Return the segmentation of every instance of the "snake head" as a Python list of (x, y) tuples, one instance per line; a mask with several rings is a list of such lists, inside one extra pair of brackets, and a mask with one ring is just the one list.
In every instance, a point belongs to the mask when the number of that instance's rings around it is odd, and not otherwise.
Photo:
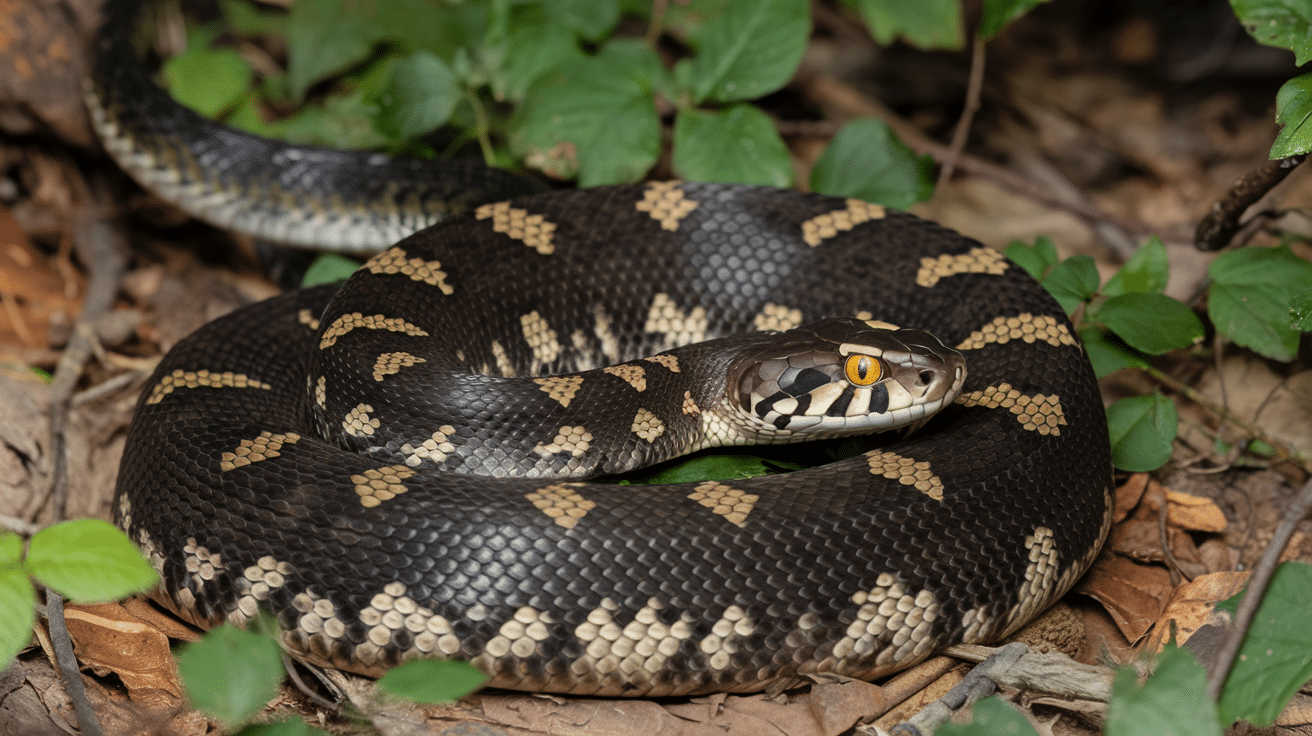
[(966, 368), (963, 356), (928, 333), (918, 330), (889, 328), (853, 318), (830, 318), (775, 335), (775, 340), (746, 352), (732, 367), (730, 378), (738, 393), (734, 406), (745, 424), (774, 441), (800, 441), (918, 426), (957, 397), (965, 380)]

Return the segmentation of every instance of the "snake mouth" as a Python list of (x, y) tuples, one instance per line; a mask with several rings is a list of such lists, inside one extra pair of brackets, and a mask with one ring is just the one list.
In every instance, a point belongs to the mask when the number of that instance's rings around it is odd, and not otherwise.
[(780, 341), (782, 354), (759, 353), (756, 361), (744, 369), (738, 382), (738, 412), (747, 418), (746, 423), (767, 442), (803, 441), (918, 426), (957, 398), (966, 378), (966, 362), (960, 354), (924, 331), (875, 328), (855, 319), (829, 319), (792, 331), (799, 334)]

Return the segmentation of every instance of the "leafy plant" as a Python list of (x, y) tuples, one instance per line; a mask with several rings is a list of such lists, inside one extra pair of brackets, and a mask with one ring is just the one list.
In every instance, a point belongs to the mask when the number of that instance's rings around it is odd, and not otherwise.
[(110, 601), (154, 586), (158, 579), (154, 570), (122, 532), (108, 523), (91, 518), (60, 523), (38, 531), (31, 539), (24, 559), (22, 538), (12, 533), (0, 533), (0, 669), (7, 665), (29, 640), (35, 619), (36, 594), (31, 577), (74, 603), (92, 603)]

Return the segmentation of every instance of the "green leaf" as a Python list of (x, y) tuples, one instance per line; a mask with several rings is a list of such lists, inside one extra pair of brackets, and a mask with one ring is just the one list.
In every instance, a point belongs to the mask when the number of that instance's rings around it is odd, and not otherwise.
[(498, 99), (522, 100), (533, 83), (551, 70), (566, 63), (580, 61), (583, 57), (574, 34), (562, 24), (555, 22), (545, 22), (541, 24), (525, 25), (513, 30), (504, 46), (505, 58), (499, 72), (493, 75), (491, 80), (494, 94)]
[(302, 0), (293, 4), (288, 21), (288, 82), (293, 99), (300, 100), (311, 85), (334, 74), (354, 66), (365, 59), (382, 36), (380, 27), (358, 12), (351, 12), (344, 0)]
[(1097, 327), (1091, 327), (1078, 330), (1089, 359), (1099, 379), (1124, 368), (1133, 367), (1142, 368), (1149, 365), (1138, 352), (1126, 346), (1105, 330)]
[(1028, 12), (1045, 0), (983, 0), (983, 11), (977, 35), (986, 40), (991, 39), (1010, 23)]
[(214, 118), (237, 103), (250, 87), (253, 77), (253, 70), (237, 52), (231, 49), (209, 49), (192, 43), (186, 52), (167, 60), (163, 66), (164, 79), (170, 94), (180, 103), (206, 117)]
[(1106, 411), (1114, 465), (1120, 469), (1132, 472), (1145, 472), (1157, 469), (1169, 459), (1171, 452), (1171, 444), (1176, 435), (1178, 422), (1175, 406), (1171, 401), (1159, 395), (1124, 398), (1117, 400)]
[(1029, 275), (1037, 280), (1042, 280), (1059, 261), (1053, 240), (1045, 235), (1038, 235), (1033, 246), (1027, 245), (1019, 241), (1013, 241), (1005, 250), (1006, 257), (1021, 266)]
[(419, 703), (438, 703), (451, 702), (479, 688), (487, 681), (488, 677), (469, 663), (452, 660), (418, 660), (406, 663), (389, 671), (378, 680), (379, 687), (391, 693)]
[(656, 54), (632, 39), (611, 42), (596, 56), (559, 66), (534, 84), (513, 122), (511, 144), (517, 154), (525, 157), (526, 164), (562, 179), (578, 174), (580, 185), (586, 187), (639, 180), (655, 162), (660, 150), (660, 122), (657, 116), (652, 91), (665, 72)]
[(418, 51), (394, 64), (392, 78), (378, 98), (379, 110), (375, 121), (381, 133), (393, 139), (414, 137), (428, 132), (446, 123), (463, 92), (451, 69), (435, 55), (427, 51)]
[(1312, 125), (1308, 124), (1312, 116), (1312, 74), (1306, 74), (1289, 80), (1282, 85), (1277, 95), (1277, 111), (1276, 120), (1282, 127), (1271, 147), (1269, 157), (1273, 160), (1304, 153), (1312, 150)]
[(889, 45), (897, 37), (923, 49), (960, 49), (963, 45), (960, 4), (958, 0), (919, 0), (915, 2), (891, 2), (887, 0), (844, 0), (844, 4), (856, 9), (862, 17), (875, 40), (882, 45)]
[(294, 116), (268, 124), (261, 123), (250, 132), (296, 143), (351, 148), (369, 148), (379, 146), (388, 142), (378, 129), (374, 121), (377, 114), (376, 106), (366, 101), (364, 90), (358, 90), (347, 94), (334, 94), (326, 98), (322, 105), (310, 104), (303, 106)]
[(344, 281), (352, 275), (361, 266), (359, 262), (338, 254), (325, 252), (318, 254), (302, 278), (301, 287), (305, 288), (318, 285)]
[(1210, 265), (1208, 272), (1213, 281), (1208, 297), (1208, 313), (1217, 330), (1241, 346), (1247, 347), (1266, 357), (1282, 361), (1291, 361), (1296, 356), (1300, 332), (1289, 325), (1289, 306), (1294, 296), (1312, 286), (1312, 263), (1298, 257), (1286, 245), (1273, 248), (1247, 247), (1221, 254)]
[(688, 109), (679, 111), (674, 125), (672, 165), (680, 177), (697, 181), (769, 185), (784, 188), (791, 186), (793, 171), (787, 149), (769, 117), (757, 108), (744, 102), (715, 111)]
[[(1237, 720), (1245, 720), (1261, 729), (1271, 725), (1295, 692), (1312, 677), (1312, 629), (1307, 622), (1308, 611), (1312, 611), (1312, 565), (1287, 562), (1278, 567), (1259, 607), (1219, 699), (1219, 708), (1222, 724), (1229, 724)], [(1221, 603), (1218, 607), (1233, 612), (1237, 607), (1240, 595)]]
[(679, 74), (692, 82), (694, 102), (709, 100), (731, 102), (757, 98), (781, 88), (793, 75), (804, 51), (810, 30), (810, 9), (806, 0), (733, 0), (725, 13), (714, 16), (700, 31), (698, 53)]
[(277, 694), (277, 686), (284, 675), (280, 649), (270, 637), (245, 631), (230, 625), (224, 624), (205, 635), (201, 640), (184, 646), (177, 656), (178, 668), (192, 704), (212, 718), (230, 726), (241, 725), (262, 709)]
[(1312, 287), (1295, 295), (1290, 301), (1290, 326), (1294, 329), (1302, 331), (1312, 331)]
[(159, 576), (123, 532), (106, 522), (94, 519), (81, 519), (61, 523), (42, 529), (32, 537), (25, 566), (28, 573), (74, 603), (105, 602), (148, 589), (157, 583)]
[(0, 671), (4, 670), (10, 662), (30, 641), (35, 620), (35, 593), (31, 582), (19, 561), (22, 553), (23, 541), (17, 534), (3, 532), (0, 536)]
[(238, 732), (237, 736), (328, 736), (327, 732), (309, 726), (305, 721), (298, 719), (292, 719), (265, 724), (250, 725)]
[(1105, 727), (1105, 736), (1221, 736), (1215, 704), (1206, 695), (1206, 671), (1188, 651), (1172, 644), (1163, 649), (1157, 660), (1153, 673), (1140, 688), (1137, 684), (1137, 672), (1133, 666), (1118, 667), (1114, 680), (1112, 697), (1108, 704)]
[(748, 453), (743, 447), (730, 450), (714, 451), (673, 462), (624, 474), (621, 484), (676, 484), (709, 480), (724, 481), (756, 477), (788, 470), (797, 470), (823, 463), (823, 459), (811, 464), (782, 461), (777, 458)]
[(937, 736), (1039, 736), (1034, 729), (1021, 713), (1000, 697), (994, 696), (976, 702), (971, 709), (971, 722), (967, 724), (945, 723), (933, 732)]
[(1041, 282), (1068, 314), (1073, 313), (1080, 303), (1092, 297), (1098, 288), (1099, 276), (1093, 259), (1086, 255), (1076, 255), (1056, 265)]
[(1293, 51), (1295, 55), (1295, 65), (1300, 66), (1312, 59), (1312, 10), (1304, 3), (1293, 0), (1231, 0), (1231, 7), (1248, 32), (1260, 43)]
[(287, 22), (287, 14), (280, 12), (266, 12), (258, 6), (239, 0), (220, 0), (219, 8), (226, 24), (236, 34), (241, 36), (262, 35), (271, 35), (282, 36), (286, 34)]
[(583, 38), (589, 41), (597, 41), (610, 32), (620, 18), (620, 6), (618, 0), (553, 0), (543, 4), (549, 19), (556, 21), (575, 31)]
[(1173, 298), (1154, 292), (1128, 292), (1111, 298), (1099, 306), (1093, 318), (1105, 325), (1133, 348), (1155, 355), (1179, 348), (1187, 347), (1203, 337), (1203, 324), (1190, 308)]
[(927, 200), (933, 193), (933, 159), (928, 156), (918, 157), (902, 143), (884, 122), (873, 119), (858, 119), (847, 124), (835, 135), (816, 163), (811, 173), (810, 184), (812, 191), (833, 195), (856, 198), (898, 209), (905, 209), (918, 202)]
[(1165, 289), (1169, 277), (1167, 255), (1162, 241), (1156, 236), (1152, 236), (1108, 281), (1101, 290), (1105, 296), (1112, 297), (1131, 292), (1155, 292), (1160, 293)]

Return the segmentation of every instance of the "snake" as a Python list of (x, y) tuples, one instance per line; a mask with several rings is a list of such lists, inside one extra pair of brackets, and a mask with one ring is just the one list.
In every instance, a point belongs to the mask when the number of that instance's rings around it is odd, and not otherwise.
[[(87, 106), (107, 152), (147, 189), (216, 225), (288, 243), (377, 252), (345, 284), (290, 291), (215, 319), (173, 346), (160, 361), (135, 408), (117, 480), (113, 517), (161, 574), (156, 598), (203, 628), (271, 616), (282, 647), (300, 660), (374, 676), (413, 659), (466, 659), (488, 675), (491, 686), (543, 692), (650, 697), (784, 688), (825, 676), (874, 679), (907, 667), (953, 644), (991, 642), (1012, 633), (1065, 593), (1091, 564), (1111, 526), (1112, 467), (1104, 408), (1090, 363), (1065, 312), (1037, 281), (998, 251), (933, 222), (862, 200), (749, 185), (663, 181), (549, 192), (517, 175), (459, 161), (424, 161), (279, 143), (227, 128), (179, 106), (154, 84), (135, 44), (143, 16), (137, 2), (110, 0), (86, 88)], [(831, 463), (767, 475), (634, 485), (597, 479), (714, 445), (772, 444), (892, 428)]]

